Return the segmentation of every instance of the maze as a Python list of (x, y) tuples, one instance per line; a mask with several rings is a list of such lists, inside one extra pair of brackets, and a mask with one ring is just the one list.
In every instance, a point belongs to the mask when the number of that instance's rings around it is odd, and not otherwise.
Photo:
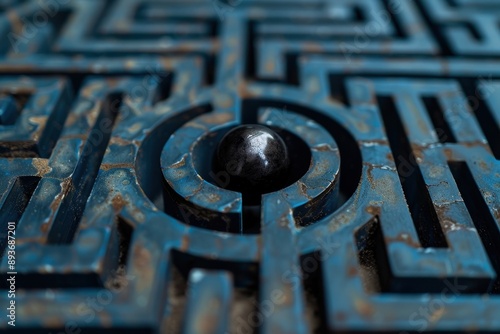
[[(322, 333), (500, 332), (500, 1), (490, 0), (252, 0), (112, 0), (14, 0), (0, 2), (0, 307), (4, 313), (10, 302), (8, 295), (9, 262), (7, 233), (11, 222), (16, 224), (16, 327), (9, 326), (3, 313), (0, 327), (3, 332), (50, 333)], [(292, 170), (284, 187), (255, 199), (225, 187), (228, 176), (211, 170), (215, 146), (233, 126), (253, 123), (268, 125), (280, 134), (291, 152)]]

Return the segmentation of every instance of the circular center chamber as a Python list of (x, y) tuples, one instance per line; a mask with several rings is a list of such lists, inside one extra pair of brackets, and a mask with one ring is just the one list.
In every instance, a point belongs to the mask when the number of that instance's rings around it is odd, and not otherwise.
[(165, 211), (188, 225), (232, 233), (260, 233), (264, 207), (267, 213), (274, 203), (287, 207), (298, 227), (305, 227), (334, 212), (342, 202), (339, 192), (340, 168), (340, 153), (334, 138), (320, 124), (300, 114), (276, 110), (263, 113), (257, 118), (257, 124), (240, 124), (231, 113), (212, 113), (199, 116), (185, 124), (172, 135), (164, 146), (161, 156), (161, 168), (165, 181)]

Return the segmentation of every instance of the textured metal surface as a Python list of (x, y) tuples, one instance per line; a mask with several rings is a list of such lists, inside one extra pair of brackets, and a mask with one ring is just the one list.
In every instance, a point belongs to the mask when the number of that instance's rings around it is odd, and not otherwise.
[[(296, 0), (292, 1), (138, 0), (28, 0), (0, 2), (0, 254), (0, 310), (7, 308), (7, 222), (16, 221), (16, 329), (31, 333), (276, 333), (343, 332), (500, 331), (500, 57), (500, 1), (490, 0)], [(261, 205), (249, 205), (239, 193), (222, 188), (227, 176), (211, 174), (211, 155), (218, 141), (233, 125), (260, 122), (279, 130), (293, 150), (294, 178), (286, 189), (263, 195)], [(1, 331), (12, 331), (2, 312)]]

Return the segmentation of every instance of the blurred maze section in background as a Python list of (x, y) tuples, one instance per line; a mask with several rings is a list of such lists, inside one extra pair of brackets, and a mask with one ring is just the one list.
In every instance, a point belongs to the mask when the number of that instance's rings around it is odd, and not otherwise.
[[(6, 254), (8, 222), (16, 222), (16, 328), (27, 333), (337, 333), (378, 332), (383, 333), (500, 331), (500, 1), (492, 0), (164, 0), (2, 0), (0, 6), (0, 300), (2, 333), (14, 330), (6, 322), (8, 263)], [(237, 192), (224, 189), (224, 176), (211, 172), (214, 147), (228, 130), (241, 123), (264, 123), (280, 133), (291, 151), (292, 171), (287, 187), (264, 195), (258, 204)]]

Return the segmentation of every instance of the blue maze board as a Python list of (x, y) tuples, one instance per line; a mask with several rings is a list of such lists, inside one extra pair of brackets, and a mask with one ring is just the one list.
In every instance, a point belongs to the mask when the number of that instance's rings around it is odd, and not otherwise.
[[(291, 0), (154, 0), (2, 0), (0, 8), (0, 331), (7, 333), (325, 333), (500, 332), (500, 0)], [(289, 165), (285, 180), (272, 190), (251, 195), (228, 185), (233, 175), (214, 169), (217, 147), (226, 133), (240, 124), (261, 124), (278, 134), (287, 147)]]

